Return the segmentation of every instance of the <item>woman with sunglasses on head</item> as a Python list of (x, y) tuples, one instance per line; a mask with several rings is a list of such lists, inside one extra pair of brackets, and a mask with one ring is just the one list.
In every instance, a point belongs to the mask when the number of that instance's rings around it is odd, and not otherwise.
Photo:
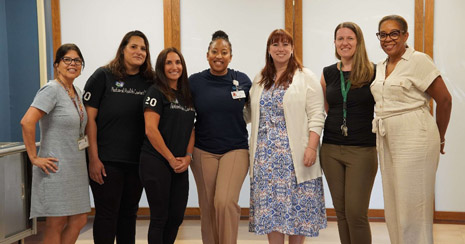
[(117, 243), (135, 243), (136, 220), (139, 201), (142, 193), (142, 187), (139, 177), (139, 168), (140, 152), (144, 136), (144, 120), (142, 107), (143, 99), (148, 88), (153, 82), (154, 77), (150, 59), (149, 44), (145, 35), (141, 32), (136, 30), (126, 34), (120, 44), (115, 57), (108, 65), (98, 68), (88, 80), (85, 86), (84, 101), (89, 118), (87, 129), (88, 133), (90, 146), (88, 150), (90, 184), (92, 191), (96, 210), (93, 228), (93, 235), (95, 244), (113, 244), (116, 236)]
[(156, 78), (156, 84), (150, 87), (144, 99), (144, 112), (146, 136), (142, 148), (140, 163), (140, 178), (145, 189), (150, 209), (150, 222), (148, 234), (148, 244), (173, 244), (176, 238), (179, 227), (182, 223), (187, 203), (189, 190), (188, 167), (191, 162), (194, 143), (194, 133), (193, 129), (195, 113), (188, 81), (186, 64), (182, 55), (176, 48), (166, 48), (159, 53), (155, 66)]
[(374, 99), (370, 91), (370, 85), (374, 78), (375, 72), (374, 65), (369, 61), (366, 50), (362, 31), (359, 26), (351, 22), (340, 23), (335, 29), (334, 36), (335, 55), (341, 62), (325, 67), (321, 79), (321, 83), (325, 96), (325, 108), (327, 115), (325, 122), (323, 141), (320, 153), (321, 164), (328, 183), (337, 217), (339, 235), (342, 244), (368, 244), (372, 242), (370, 226), (368, 220), (368, 211), (371, 193), (377, 170), (378, 164), (376, 148), (376, 135), (370, 130), (374, 112)]
[(324, 102), (322, 89), (315, 75), (309, 70), (303, 67), (299, 60), (293, 55), (294, 47), (292, 36), (286, 30), (278, 29), (272, 32), (268, 39), (266, 49), (266, 65), (255, 78), (250, 93), (250, 105), (246, 115), (251, 118), (250, 157), (251, 194), (250, 201), (250, 231), (262, 235), (267, 234), (269, 244), (284, 244), (286, 235), (288, 235), (290, 244), (302, 244), (306, 237), (314, 237), (319, 235), (319, 230), (326, 227), (326, 216), (321, 168), (317, 155), (320, 136), (324, 123)]
[(227, 68), (232, 58), (232, 46), (227, 34), (222, 31), (218, 31), (213, 34), (212, 40), (208, 46), (207, 59), (211, 68), (190, 76), (189, 80), (195, 108), (197, 112), (195, 126), (195, 145), (191, 167), (197, 186), (199, 202), (201, 213), (201, 223), (202, 239), (204, 244), (232, 244), (237, 243), (238, 227), (241, 211), (238, 201), (241, 188), (249, 167), (248, 154), (248, 134), (243, 116), (243, 109), (248, 99), (248, 93), (251, 83), (247, 75), (241, 72)]
[[(405, 244), (416, 243), (429, 244), (433, 243), (433, 212), (435, 179), (440, 153), (444, 154), (445, 135), (448, 124), (450, 118), (452, 99), (438, 69), (428, 55), (414, 50), (406, 44), (409, 35), (407, 22), (399, 15), (389, 15), (380, 20), (377, 34), (381, 47), (388, 57), (377, 65), (376, 80), (372, 83), (371, 88), (376, 104), (375, 108), (376, 116), (373, 122), (373, 132), (377, 132), (377, 145), (382, 176), (386, 222), (392, 244)], [(436, 122), (430, 112), (429, 101), (432, 97), (437, 104), (436, 111)]]
[[(46, 224), (43, 242), (48, 244), (75, 243), (81, 230), (87, 222), (87, 214), (90, 210), (89, 187), (85, 156), (86, 140), (85, 129), (87, 121), (87, 115), (83, 105), (81, 91), (73, 85), (74, 80), (80, 75), (84, 64), (84, 59), (78, 47), (73, 44), (64, 44), (57, 49), (54, 65), (56, 79), (49, 82), (38, 91), (34, 100), (21, 121), (24, 142), (29, 157), (33, 166), (32, 175), (31, 218), (46, 217)], [(38, 121), (40, 126), (40, 147), (38, 154), (35, 143), (35, 129)]]

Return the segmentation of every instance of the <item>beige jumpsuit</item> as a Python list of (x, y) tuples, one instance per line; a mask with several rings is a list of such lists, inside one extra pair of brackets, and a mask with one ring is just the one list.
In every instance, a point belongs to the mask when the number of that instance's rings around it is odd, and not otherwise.
[(375, 108), (376, 116), (373, 122), (373, 132), (377, 133), (377, 147), (379, 155), (382, 177), (385, 209), (385, 216), (390, 238), (392, 244), (433, 244), (433, 211), (435, 180), (440, 150), (440, 138), (436, 122), (429, 112), (429, 103), (430, 97), (425, 91), (440, 74), (430, 57), (423, 53), (408, 48), (390, 75), (386, 78), (385, 73), (387, 61), (380, 62), (377, 67), (376, 79), (370, 87), (376, 102)]

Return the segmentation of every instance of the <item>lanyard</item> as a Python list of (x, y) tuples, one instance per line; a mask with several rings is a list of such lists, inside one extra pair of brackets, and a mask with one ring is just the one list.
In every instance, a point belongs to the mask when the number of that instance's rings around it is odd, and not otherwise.
[(347, 84), (346, 84), (343, 73), (342, 68), (342, 63), (341, 61), (340, 70), (341, 90), (342, 95), (343, 99), (343, 123), (341, 126), (341, 128), (343, 136), (347, 136), (348, 134), (348, 129), (346, 124), (347, 112), (347, 96), (351, 86), (351, 84), (350, 80), (347, 80)]
[[(84, 111), (83, 106), (79, 97), (75, 89), (75, 95), (78, 101), (78, 103), (77, 105), (75, 99), (72, 98), (70, 90), (65, 85), (61, 80), (57, 78), (57, 82), (58, 80), (62, 85), (68, 94), (68, 95), (73, 103), (79, 115), (80, 119), (80, 131), (79, 129), (80, 138), (83, 138), (82, 127), (84, 119)], [(74, 85), (73, 88), (74, 90)]]

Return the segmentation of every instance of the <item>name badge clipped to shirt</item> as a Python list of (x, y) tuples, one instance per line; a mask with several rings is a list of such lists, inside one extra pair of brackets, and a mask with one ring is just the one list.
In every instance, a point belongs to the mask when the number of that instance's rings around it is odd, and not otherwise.
[(236, 91), (232, 91), (231, 94), (233, 99), (238, 99), (245, 98), (246, 96), (245, 92), (243, 91), (245, 90), (240, 90)]
[(86, 134), (85, 136), (80, 138), (79, 140), (78, 138), (78, 148), (79, 150), (83, 150), (88, 147), (89, 147), (89, 144), (88, 137)]

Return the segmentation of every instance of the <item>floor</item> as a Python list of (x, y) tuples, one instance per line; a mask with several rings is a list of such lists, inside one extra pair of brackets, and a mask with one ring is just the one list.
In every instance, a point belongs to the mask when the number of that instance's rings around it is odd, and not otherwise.
[[(465, 225), (435, 224), (434, 227), (435, 244), (465, 244)], [(185, 220), (180, 229), (177, 240), (174, 244), (202, 244), (200, 232), (200, 220)], [(307, 238), (305, 243), (320, 244), (335, 244), (340, 243), (339, 241), (336, 222), (330, 221), (328, 224), (328, 228), (320, 231), (320, 236), (315, 238)], [(267, 241), (265, 236), (259, 236), (248, 232), (248, 220), (241, 220), (239, 230), (238, 244), (265, 244)], [(371, 222), (373, 240), (373, 244), (390, 244), (389, 239), (385, 223), (379, 222)], [(147, 243), (146, 238), (149, 220), (137, 220), (137, 239), (136, 244), (143, 244)], [(90, 218), (88, 223), (81, 232), (77, 244), (93, 244), (92, 237), (92, 218)], [(41, 239), (41, 229), (43, 229), (43, 223), (39, 223), (39, 235), (27, 238), (25, 244), (39, 244)]]

